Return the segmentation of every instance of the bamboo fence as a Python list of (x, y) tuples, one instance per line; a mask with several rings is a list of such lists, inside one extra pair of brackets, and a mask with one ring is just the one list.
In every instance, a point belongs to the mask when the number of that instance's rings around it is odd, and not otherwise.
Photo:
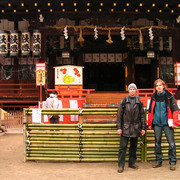
[[(24, 125), (24, 161), (65, 161), (88, 162), (118, 162), (118, 154), (120, 139), (120, 137), (117, 133), (117, 129), (116, 124), (80, 124), (82, 123), (74, 124), (33, 124), (31, 118), (32, 120), (32, 109), (24, 109), (23, 119)], [(146, 130), (146, 135), (139, 138), (138, 143), (137, 156), (137, 160), (142, 161), (155, 160), (154, 149), (154, 132), (151, 130)], [(57, 115), (62, 114), (81, 115), (85, 114), (102, 115), (110, 115), (108, 114), (117, 115), (117, 109), (107, 108), (105, 109), (62, 109), (56, 110), (42, 109), (42, 115), (53, 114)], [(176, 127), (175, 132), (175, 139), (177, 147), (177, 157), (180, 157), (180, 129)], [(168, 143), (163, 133), (162, 142), (162, 151), (164, 155), (164, 159), (168, 159)], [(126, 160), (128, 159), (128, 149), (127, 151)]]

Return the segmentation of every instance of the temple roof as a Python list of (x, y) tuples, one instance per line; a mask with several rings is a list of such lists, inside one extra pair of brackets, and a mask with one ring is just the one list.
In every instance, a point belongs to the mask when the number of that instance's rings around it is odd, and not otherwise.
[(52, 19), (69, 18), (74, 20), (85, 19), (91, 17), (96, 17), (104, 15), (109, 16), (115, 16), (130, 18), (147, 17), (153, 19), (153, 18), (164, 19), (175, 19), (179, 16), (180, 10), (180, 2), (177, 0), (170, 0), (172, 1), (166, 0), (161, 1), (159, 0), (94, 0), (60, 0), (62, 1), (54, 0), (0, 0), (0, 19), (18, 20), (25, 19), (32, 19), (39, 18), (39, 14), (42, 14), (44, 18)]

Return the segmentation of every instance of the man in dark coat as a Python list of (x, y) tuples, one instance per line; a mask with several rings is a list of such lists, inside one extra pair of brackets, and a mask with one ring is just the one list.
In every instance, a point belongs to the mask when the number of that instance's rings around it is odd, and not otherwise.
[(117, 133), (121, 136), (120, 141), (120, 145), (118, 157), (118, 172), (121, 173), (124, 171), (125, 159), (128, 142), (130, 139), (129, 158), (129, 167), (134, 169), (138, 169), (138, 167), (135, 163), (136, 159), (136, 154), (137, 148), (138, 138), (141, 134), (143, 136), (145, 133), (145, 126), (146, 126), (144, 113), (144, 109), (143, 104), (137, 95), (136, 96), (137, 89), (136, 85), (134, 83), (130, 83), (128, 87), (129, 95), (123, 99), (120, 103), (118, 108), (117, 121)]

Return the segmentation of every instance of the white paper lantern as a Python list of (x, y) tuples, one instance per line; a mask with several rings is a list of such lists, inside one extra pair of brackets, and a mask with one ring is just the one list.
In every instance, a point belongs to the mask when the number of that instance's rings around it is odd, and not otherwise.
[(18, 31), (14, 30), (12, 31), (10, 31), (10, 56), (18, 56), (19, 50), (19, 38)]
[(7, 56), (8, 54), (8, 33), (5, 31), (0, 30), (0, 54), (3, 56)]
[(34, 30), (33, 33), (33, 55), (36, 56), (40, 56), (41, 54), (41, 32), (38, 30)]
[(22, 31), (21, 40), (21, 52), (22, 56), (29, 56), (30, 52), (30, 32), (27, 31), (27, 30), (23, 30), (25, 31)]

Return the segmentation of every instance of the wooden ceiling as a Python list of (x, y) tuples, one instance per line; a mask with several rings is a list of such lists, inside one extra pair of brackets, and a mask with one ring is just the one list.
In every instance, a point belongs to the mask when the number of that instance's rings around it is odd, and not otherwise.
[(120, 19), (124, 20), (125, 19), (131, 19), (146, 18), (150, 20), (160, 19), (161, 20), (168, 20), (174, 22), (180, 13), (180, 0), (0, 0), (0, 19), (7, 19), (12, 21), (25, 19), (29, 20), (34, 19), (39, 19), (39, 14), (42, 14), (45, 19), (56, 20), (62, 18), (68, 18), (74, 20), (81, 20), (89, 18), (103, 18), (107, 19), (109, 18)]

